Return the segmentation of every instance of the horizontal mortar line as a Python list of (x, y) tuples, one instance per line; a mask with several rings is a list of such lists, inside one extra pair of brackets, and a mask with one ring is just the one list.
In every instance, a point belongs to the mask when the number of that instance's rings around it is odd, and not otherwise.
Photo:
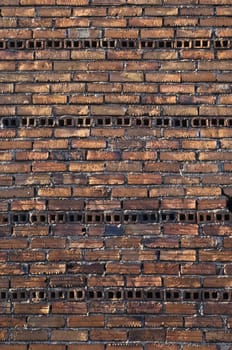
[(212, 48), (217, 49), (232, 49), (232, 38), (226, 38), (210, 39), (206, 38), (196, 39), (181, 38), (177, 39), (136, 39), (88, 39), (90, 38), (82, 39), (14, 39), (4, 39), (0, 40), (0, 50), (21, 50), (26, 49), (30, 50), (57, 49), (55, 50), (64, 49), (105, 49), (156, 49), (208, 49)]

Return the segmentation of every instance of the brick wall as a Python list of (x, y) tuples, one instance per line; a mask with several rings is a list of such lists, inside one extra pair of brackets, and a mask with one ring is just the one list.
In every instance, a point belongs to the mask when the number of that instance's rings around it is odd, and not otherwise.
[(0, 350), (232, 350), (232, 300), (232, 197), (231, 177), (232, 165), (232, 99), (231, 95), (232, 67), (232, 0), (1, 0), (0, 17), (0, 293)]

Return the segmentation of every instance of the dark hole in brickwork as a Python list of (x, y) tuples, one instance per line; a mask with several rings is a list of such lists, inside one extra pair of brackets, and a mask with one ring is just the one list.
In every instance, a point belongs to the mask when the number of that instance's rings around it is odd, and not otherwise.
[(102, 298), (103, 296), (102, 292), (101, 291), (97, 291), (97, 298)]
[(3, 293), (2, 291), (0, 295), (2, 300), (7, 299), (7, 292), (4, 291)]
[(232, 211), (232, 197), (231, 197), (226, 193), (224, 189), (222, 189), (222, 193), (225, 197), (226, 195), (227, 200), (226, 204), (227, 208), (231, 213)]

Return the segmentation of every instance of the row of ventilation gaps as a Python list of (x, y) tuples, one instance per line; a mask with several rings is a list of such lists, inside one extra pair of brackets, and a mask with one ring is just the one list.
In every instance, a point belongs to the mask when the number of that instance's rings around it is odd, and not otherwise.
[(97, 117), (93, 118), (87, 117), (63, 117), (59, 119), (53, 118), (41, 118), (25, 117), (21, 118), (17, 117), (2, 117), (0, 120), (0, 124), (1, 128), (34, 127), (99, 127), (103, 126), (105, 127), (109, 126), (128, 127), (128, 126), (135, 127), (173, 127), (177, 128), (200, 127), (232, 127), (232, 118), (224, 117), (214, 118), (210, 117), (192, 118), (176, 118), (164, 117), (160, 118), (146, 117)]
[(44, 290), (0, 290), (0, 300), (24, 301), (29, 300), (33, 301), (48, 300), (59, 300), (80, 301), (85, 299), (106, 300), (118, 299), (141, 300), (177, 301), (185, 300), (186, 301), (223, 301), (227, 302), (232, 300), (232, 290), (206, 290), (202, 289), (196, 290), (172, 290), (150, 289), (146, 290), (140, 289), (118, 289), (116, 290), (112, 289), (108, 290), (98, 289), (86, 290), (77, 288), (79, 289), (70, 289), (66, 290), (60, 289)]
[(213, 40), (203, 39), (190, 40), (192, 39), (166, 40), (139, 40), (141, 39), (129, 40), (131, 39), (123, 40), (118, 39), (112, 40), (113, 39), (105, 40), (107, 39), (83, 40), (70, 39), (60, 40), (56, 39), (52, 40), (21, 40), (14, 39), (10, 40), (0, 40), (0, 50), (8, 49), (9, 50), (32, 49), (94, 49), (98, 48), (107, 49), (115, 49), (113, 48), (125, 49), (186, 49), (190, 48), (207, 49), (212, 47), (218, 49), (230, 49), (232, 46), (232, 40), (226, 39), (217, 39)]
[(29, 212), (13, 213), (9, 214), (5, 213), (0, 213), (0, 224), (4, 225), (9, 224), (47, 224), (72, 223), (95, 224), (99, 224), (104, 223), (113, 224), (148, 223), (169, 222), (197, 223), (226, 222), (231, 222), (232, 218), (232, 213), (227, 211), (208, 212), (173, 212), (175, 211), (167, 212), (166, 211), (160, 212), (146, 212), (127, 212), (126, 213), (118, 212), (111, 213), (109, 212), (105, 213), (97, 212), (76, 212), (38, 213), (34, 212), (30, 213)]

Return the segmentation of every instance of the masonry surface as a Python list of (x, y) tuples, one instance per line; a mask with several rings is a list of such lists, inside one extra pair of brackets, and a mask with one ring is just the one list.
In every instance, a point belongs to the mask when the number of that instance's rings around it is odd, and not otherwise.
[(232, 350), (232, 151), (232, 0), (1, 0), (0, 9), (0, 305), (0, 350)]

